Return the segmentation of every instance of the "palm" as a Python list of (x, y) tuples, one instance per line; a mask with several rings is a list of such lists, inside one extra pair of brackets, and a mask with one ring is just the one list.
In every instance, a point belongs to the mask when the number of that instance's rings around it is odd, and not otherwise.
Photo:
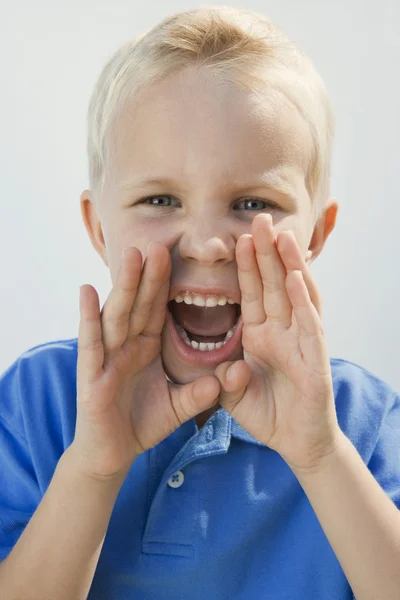
[[(231, 414), (235, 420), (255, 438), (279, 452), (289, 464), (305, 466), (312, 463), (314, 457), (335, 429), (337, 424), (331, 378), (329, 357), (320, 319), (320, 301), (316, 289), (307, 272), (307, 285), (303, 279), (306, 268), (293, 236), (283, 235), (280, 251), (275, 242), (271, 220), (265, 215), (260, 215), (253, 220), (253, 241), (250, 236), (243, 236), (237, 246), (239, 281), (242, 293), (242, 313), (243, 323), (242, 342), (244, 354), (244, 361), (236, 373), (236, 389), (244, 390), (239, 400), (232, 391), (223, 393), (221, 403)], [(224, 372), (227, 367), (221, 365), (217, 375), (224, 379)], [(233, 388), (233, 382), (227, 386)]]
[[(218, 383), (215, 379), (213, 387), (215, 391), (210, 398), (210, 390), (207, 381), (210, 377), (203, 378), (204, 391), (197, 411), (190, 390), (192, 384), (180, 386), (167, 381), (160, 353), (161, 343), (161, 335), (138, 335), (114, 358), (105, 375), (107, 383), (101, 383), (101, 396), (107, 399), (107, 406), (97, 402), (97, 407), (101, 414), (101, 418), (109, 434), (110, 446), (108, 450), (111, 462), (123, 462), (126, 455), (128, 463), (131, 458), (158, 444), (184, 422), (202, 410), (209, 407), (210, 400), (217, 395)], [(188, 410), (194, 411), (192, 416)]]
[(161, 338), (168, 298), (171, 266), (169, 251), (164, 245), (154, 243), (142, 270), (142, 254), (135, 248), (130, 248), (121, 266), (118, 278), (101, 311), (97, 291), (91, 286), (83, 286), (81, 298), (81, 319), (78, 346), (77, 385), (77, 416), (74, 447), (78, 449), (79, 459), (85, 471), (102, 478), (117, 475), (129, 469), (136, 456), (159, 443), (185, 421), (209, 408), (217, 400), (220, 386), (216, 376), (203, 376), (193, 382), (180, 386), (167, 381), (161, 359)]
[(131, 432), (141, 451), (153, 447), (164, 439), (182, 424), (175, 409), (170, 386), (174, 384), (168, 382), (162, 363), (161, 355), (159, 353), (150, 364), (144, 368), (138, 377), (132, 397), (129, 421)]
[[(115, 464), (129, 464), (133, 457), (143, 450), (136, 415), (140, 415), (141, 424), (148, 421), (148, 406), (150, 402), (146, 386), (158, 387), (158, 398), (165, 398), (168, 393), (167, 382), (161, 365), (161, 361), (157, 361), (157, 355), (161, 344), (159, 335), (149, 336), (139, 335), (113, 355), (107, 355), (100, 377), (94, 383), (90, 396), (96, 398), (96, 402), (85, 403), (86, 418), (100, 432), (103, 440), (102, 449), (110, 465)], [(83, 396), (82, 392), (77, 391), (79, 395)]]
[[(329, 372), (324, 379), (304, 362), (300, 349), (298, 335), (293, 331), (282, 331), (266, 322), (262, 327), (256, 327), (249, 331), (245, 328), (243, 334), (244, 359), (250, 370), (250, 381), (241, 400), (232, 412), (232, 416), (254, 437), (271, 448), (278, 450), (282, 456), (287, 457), (304, 454), (303, 442), (297, 436), (298, 428), (308, 426), (308, 417), (313, 403), (308, 392), (311, 385), (313, 390), (320, 386), (319, 396), (326, 395), (330, 382)], [(265, 363), (265, 356), (269, 358)]]

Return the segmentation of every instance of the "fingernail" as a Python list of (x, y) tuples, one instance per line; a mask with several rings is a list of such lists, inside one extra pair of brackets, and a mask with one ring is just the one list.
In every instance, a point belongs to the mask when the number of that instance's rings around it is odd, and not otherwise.
[(152, 241), (148, 244), (147, 253), (148, 254), (149, 254), (150, 248), (153, 243), (153, 241)]

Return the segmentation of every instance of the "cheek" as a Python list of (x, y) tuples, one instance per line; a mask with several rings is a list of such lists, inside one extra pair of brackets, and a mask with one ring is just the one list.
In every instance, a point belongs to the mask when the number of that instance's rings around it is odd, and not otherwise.
[(279, 233), (286, 230), (292, 230), (295, 236), (302, 255), (305, 255), (308, 249), (309, 239), (309, 235), (308, 233), (309, 229), (308, 225), (306, 225), (300, 220), (292, 215), (291, 215), (286, 218), (281, 219), (278, 223), (274, 224), (274, 230), (275, 238), (277, 238)]
[(119, 245), (122, 253), (123, 248), (131, 246), (138, 248), (141, 252), (144, 259), (147, 255), (147, 249), (151, 241), (162, 241), (160, 238), (160, 227), (158, 227), (153, 223), (144, 223), (136, 221), (126, 221), (120, 231), (118, 237), (118, 247)]
[(121, 234), (121, 239), (123, 239), (125, 244), (135, 246), (139, 249), (145, 258), (147, 255), (148, 245), (152, 242), (156, 241), (163, 244), (170, 249), (176, 244), (176, 240), (179, 239), (180, 232), (180, 228), (173, 223), (172, 219), (154, 218), (150, 219), (141, 219), (124, 225), (124, 229)]
[(151, 231), (149, 236), (149, 231), (134, 225), (129, 226), (126, 222), (122, 227), (116, 228), (112, 231), (112, 236), (108, 238), (107, 252), (109, 260), (109, 264), (112, 283), (115, 284), (120, 270), (123, 250), (127, 247), (135, 247), (139, 249), (144, 259), (147, 255), (147, 249), (148, 245), (151, 240)]

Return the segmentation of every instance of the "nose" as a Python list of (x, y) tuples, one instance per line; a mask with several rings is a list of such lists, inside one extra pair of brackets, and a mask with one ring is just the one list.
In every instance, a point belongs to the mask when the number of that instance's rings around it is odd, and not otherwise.
[(215, 264), (221, 265), (233, 261), (235, 257), (235, 237), (224, 222), (215, 219), (207, 222), (200, 221), (196, 218), (191, 224), (185, 223), (185, 229), (181, 237), (179, 245), (179, 249), (182, 259), (189, 261), (195, 261), (206, 266), (211, 266)]

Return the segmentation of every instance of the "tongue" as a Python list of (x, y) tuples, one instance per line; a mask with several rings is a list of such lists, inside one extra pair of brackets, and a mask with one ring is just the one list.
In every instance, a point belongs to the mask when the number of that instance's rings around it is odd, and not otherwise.
[(236, 319), (236, 306), (228, 303), (224, 306), (210, 307), (207, 308), (194, 305), (188, 305), (185, 303), (180, 303), (172, 302), (171, 311), (176, 322), (189, 333), (202, 336), (219, 336), (225, 334), (235, 325)]

